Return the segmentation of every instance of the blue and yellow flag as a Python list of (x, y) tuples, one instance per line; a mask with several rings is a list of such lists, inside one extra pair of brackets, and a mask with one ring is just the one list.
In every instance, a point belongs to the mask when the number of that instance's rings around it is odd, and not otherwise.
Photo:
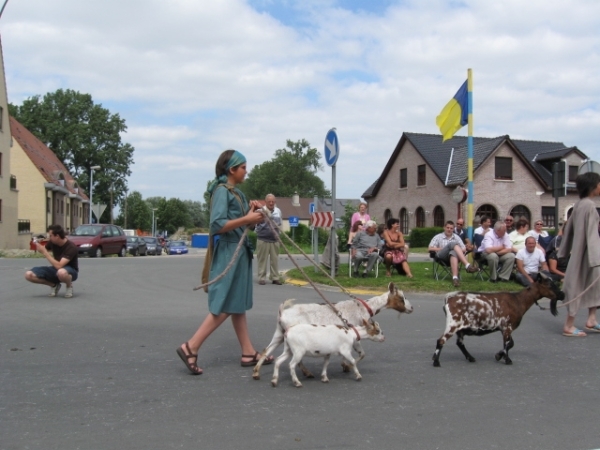
[(436, 119), (436, 123), (440, 130), (443, 136), (443, 141), (450, 139), (459, 129), (468, 123), (468, 83), (466, 80), (454, 96), (445, 106)]

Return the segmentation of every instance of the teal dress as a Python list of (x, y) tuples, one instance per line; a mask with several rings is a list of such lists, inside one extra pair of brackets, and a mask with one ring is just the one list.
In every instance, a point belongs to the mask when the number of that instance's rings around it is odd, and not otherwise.
[[(218, 281), (208, 287), (208, 300), (210, 313), (217, 315), (221, 313), (237, 314), (244, 313), (253, 307), (252, 278), (252, 249), (249, 241), (246, 236), (245, 243), (228, 273)], [(245, 216), (249, 210), (249, 205), (243, 193), (237, 189), (233, 188), (242, 201), (241, 206), (238, 199), (231, 193), (227, 187), (220, 185), (215, 188), (211, 202), (210, 225), (210, 233), (215, 236), (227, 221)], [(236, 248), (244, 231), (244, 226), (219, 235), (219, 239), (214, 248), (209, 278), (211, 280), (222, 274), (231, 261)]]

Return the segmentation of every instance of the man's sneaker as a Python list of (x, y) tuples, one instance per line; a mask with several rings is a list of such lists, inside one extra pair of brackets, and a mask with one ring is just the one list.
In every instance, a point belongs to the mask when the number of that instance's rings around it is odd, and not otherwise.
[(49, 297), (56, 297), (58, 293), (61, 288), (61, 284), (59, 283), (58, 282), (55, 286), (51, 287), (51, 291), (49, 295)]
[(71, 286), (66, 288), (66, 292), (64, 297), (67, 298), (72, 298), (73, 296), (73, 287)]
[(480, 271), (480, 269), (472, 264), (466, 268), (466, 271), (469, 273), (475, 273)]
[(458, 287), (460, 286), (460, 282), (458, 278), (453, 278), (452, 283), (453, 281), (453, 285), (454, 287)]

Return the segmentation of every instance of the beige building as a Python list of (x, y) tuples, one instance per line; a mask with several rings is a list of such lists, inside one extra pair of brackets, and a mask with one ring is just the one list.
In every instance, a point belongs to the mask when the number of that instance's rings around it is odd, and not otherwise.
[(24, 220), (19, 221), (18, 208), (18, 201), (17, 178), (11, 170), (12, 159), (11, 148), (11, 132), (9, 122), (7, 94), (2, 50), (0, 42), (0, 249), (10, 249), (27, 248), (30, 237), (28, 223)]
[(66, 231), (71, 231), (79, 225), (88, 222), (89, 212), (89, 199), (56, 155), (44, 144), (15, 119), (10, 116), (10, 124), (13, 138), (12, 157), (12, 165), (11, 169), (19, 181), (19, 206), (18, 211), (19, 217), (29, 220), (31, 231), (34, 235), (45, 234), (48, 226), (52, 224), (61, 224)]
[[(369, 202), (369, 214), (379, 222), (392, 217), (399, 218), (403, 234), (415, 227), (443, 226), (445, 220), (456, 220), (458, 216), (467, 217), (467, 202), (458, 203), (454, 197), (460, 200), (461, 194), (467, 187), (467, 137), (458, 137), (442, 142), (442, 136), (404, 132), (381, 175), (362, 196)], [(490, 216), (493, 220), (502, 219), (508, 214), (531, 221), (542, 219), (546, 227), (555, 227), (555, 200), (552, 195), (552, 164), (561, 160), (566, 161), (569, 182), (574, 182), (579, 167), (588, 157), (575, 147), (567, 147), (559, 142), (528, 141), (512, 139), (507, 135), (494, 138), (474, 138), (473, 177), (473, 209), (475, 218), (484, 214)], [(567, 195), (559, 198), (558, 207), (559, 224), (566, 219), (568, 212), (579, 198), (575, 189), (569, 189)]]

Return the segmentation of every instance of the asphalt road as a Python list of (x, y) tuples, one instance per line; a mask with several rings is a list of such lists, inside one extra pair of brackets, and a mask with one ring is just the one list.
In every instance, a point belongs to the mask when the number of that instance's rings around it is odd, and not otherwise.
[[(75, 298), (47, 298), (47, 288), (24, 282), (24, 270), (45, 260), (0, 259), (0, 449), (335, 449), (590, 449), (600, 447), (598, 416), (600, 393), (595, 359), (600, 345), (600, 334), (578, 339), (560, 336), (564, 308), (557, 319), (533, 306), (514, 335), (515, 346), (511, 351), (512, 367), (496, 362), (493, 355), (502, 347), (500, 334), (467, 338), (465, 344), (478, 362), (468, 364), (453, 341), (441, 353), (441, 368), (432, 367), (431, 357), (444, 325), (441, 295), (406, 294), (416, 310), (411, 316), (383, 310), (377, 317), (387, 338), (384, 343), (364, 342), (367, 357), (359, 364), (364, 381), (356, 382), (351, 375), (342, 373), (336, 360), (329, 367), (330, 384), (308, 379), (301, 390), (293, 387), (286, 364), (282, 367), (279, 388), (270, 387), (271, 366), (264, 366), (261, 381), (252, 380), (251, 369), (239, 367), (240, 350), (229, 321), (212, 335), (200, 352), (201, 376), (190, 376), (174, 350), (193, 333), (207, 311), (205, 293), (191, 291), (199, 281), (203, 259), (199, 253), (187, 256), (81, 259), (81, 278), (75, 283)], [(255, 306), (248, 314), (251, 337), (259, 349), (267, 345), (274, 330), (278, 305), (289, 297), (305, 302), (322, 302), (313, 289), (290, 286), (260, 285), (253, 284)], [(322, 361), (309, 358), (306, 365), (318, 374)], [(333, 301), (345, 299), (341, 293), (326, 292)], [(585, 315), (582, 311), (576, 323), (582, 327)], [(282, 269), (292, 265), (282, 260)]]

